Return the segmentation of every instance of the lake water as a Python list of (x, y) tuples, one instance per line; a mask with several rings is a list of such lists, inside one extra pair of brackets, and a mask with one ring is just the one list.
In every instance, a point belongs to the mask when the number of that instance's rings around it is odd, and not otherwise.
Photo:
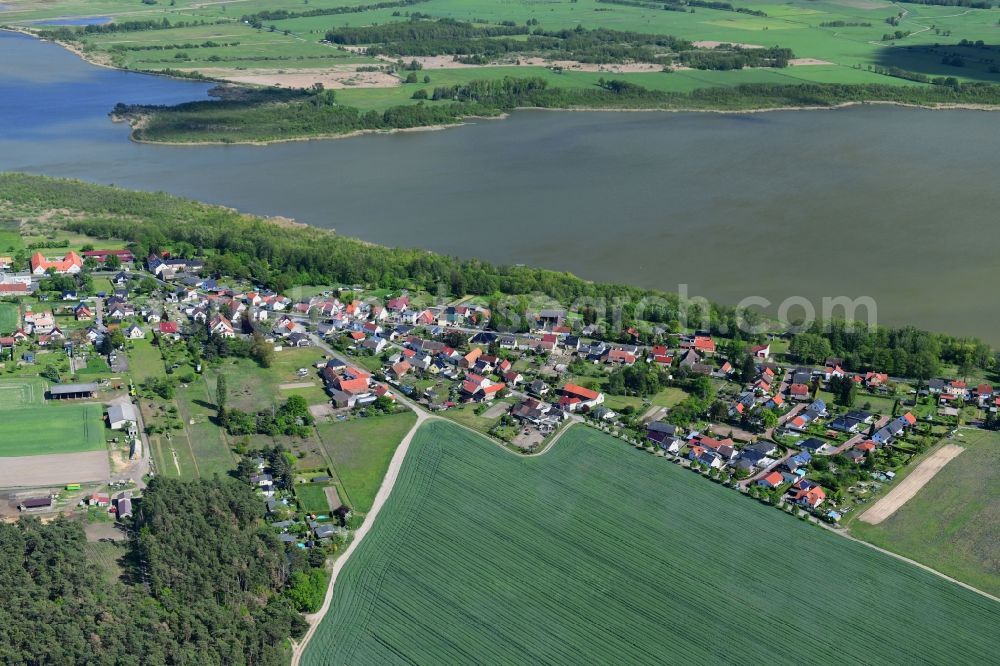
[(731, 303), (756, 294), (775, 302), (795, 294), (818, 304), (821, 296), (874, 297), (880, 324), (910, 323), (936, 330), (976, 335), (1000, 345), (1000, 314), (996, 311), (1000, 144), (1000, 114), (865, 107), (829, 112), (784, 112), (748, 115), (699, 114), (518, 112), (505, 121), (484, 121), (449, 130), (258, 146), (169, 147), (133, 144), (125, 126), (110, 123), (106, 114), (116, 102), (168, 103), (205, 96), (207, 85), (125, 73), (90, 66), (58, 47), (0, 32), (0, 170), (19, 170), (174, 193), (266, 215), (282, 215), (383, 244), (426, 248), (460, 256), (568, 270), (588, 279), (620, 281), (672, 291), (685, 282), (691, 294)]

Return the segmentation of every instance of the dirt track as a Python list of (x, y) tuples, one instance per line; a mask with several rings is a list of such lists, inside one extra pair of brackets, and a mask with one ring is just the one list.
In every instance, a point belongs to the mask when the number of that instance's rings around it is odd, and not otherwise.
[(951, 460), (965, 450), (956, 444), (947, 444), (923, 461), (897, 486), (862, 515), (858, 518), (863, 522), (875, 525), (884, 521), (908, 501)]
[(24, 488), (61, 485), (68, 483), (107, 482), (110, 477), (110, 470), (108, 454), (106, 450), (88, 452), (14, 457), (0, 459), (0, 488)]

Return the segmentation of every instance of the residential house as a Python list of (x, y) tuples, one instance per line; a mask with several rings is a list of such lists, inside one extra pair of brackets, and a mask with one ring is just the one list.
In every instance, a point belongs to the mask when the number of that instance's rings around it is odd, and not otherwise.
[(47, 259), (39, 252), (35, 252), (31, 258), (31, 272), (35, 275), (43, 275), (51, 270), (58, 274), (75, 274), (81, 272), (83, 265), (83, 259), (75, 251), (70, 251), (61, 259)]

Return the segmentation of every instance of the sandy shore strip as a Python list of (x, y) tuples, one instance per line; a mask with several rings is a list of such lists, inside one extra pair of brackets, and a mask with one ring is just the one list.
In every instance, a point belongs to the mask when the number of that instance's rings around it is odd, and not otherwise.
[(919, 464), (903, 481), (858, 518), (863, 522), (876, 525), (887, 519), (908, 501), (949, 462), (963, 452), (964, 448), (954, 444), (947, 444)]

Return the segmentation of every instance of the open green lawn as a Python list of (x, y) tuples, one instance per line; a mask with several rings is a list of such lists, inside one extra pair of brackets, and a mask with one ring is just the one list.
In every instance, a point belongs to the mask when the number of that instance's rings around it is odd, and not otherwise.
[(97, 404), (49, 404), (37, 406), (22, 406), (16, 409), (5, 410), (0, 417), (0, 457), (8, 457), (81, 452), (99, 450), (105, 448), (102, 406)]
[(164, 376), (165, 368), (159, 348), (153, 345), (151, 336), (144, 339), (128, 342), (129, 371), (135, 381), (139, 383), (149, 378)]
[(329, 503), (325, 491), (325, 486), (321, 484), (305, 483), (307, 484), (299, 484), (295, 487), (295, 491), (301, 510), (307, 513), (322, 515), (328, 514), (330, 510)]
[(17, 329), (19, 322), (19, 309), (16, 303), (0, 303), (0, 335), (7, 335), (13, 332)]
[(856, 520), (851, 523), (851, 533), (874, 544), (913, 559), (995, 595), (1000, 595), (1000, 534), (997, 527), (1000, 522), (1000, 433), (977, 430), (962, 430), (960, 436), (950, 441), (967, 449), (943, 468), (911, 499), (886, 520), (875, 526)]
[(546, 456), (524, 459), (446, 422), (434, 421), (418, 432), (387, 506), (340, 575), (330, 609), (304, 654), (303, 664), (493, 663), (627, 663), (631, 664), (794, 663), (839, 664), (992, 663), (1000, 651), (1000, 604), (910, 565), (781, 513), (594, 431), (576, 425)]
[(29, 406), (42, 405), (44, 401), (44, 395), (46, 388), (46, 384), (43, 380), (36, 378), (20, 378), (16, 379), (0, 379), (0, 410), (15, 410)]
[(317, 425), (317, 432), (343, 486), (342, 500), (357, 512), (364, 513), (369, 510), (387, 469), (393, 453), (417, 418), (411, 411), (392, 415), (358, 418), (343, 422), (324, 423)]
[[(260, 411), (281, 403), (294, 394), (303, 396), (309, 404), (319, 404), (328, 400), (314, 365), (322, 359), (322, 351), (313, 347), (287, 348), (275, 354), (271, 367), (263, 368), (249, 359), (224, 359), (220, 366), (207, 368), (204, 375), (209, 387), (211, 397), (206, 399), (214, 403), (216, 379), (220, 373), (227, 377), (228, 406), (248, 412)], [(310, 383), (310, 387), (291, 389), (280, 388), (284, 385)], [(297, 372), (302, 367), (309, 371), (307, 377), (298, 377)]]

